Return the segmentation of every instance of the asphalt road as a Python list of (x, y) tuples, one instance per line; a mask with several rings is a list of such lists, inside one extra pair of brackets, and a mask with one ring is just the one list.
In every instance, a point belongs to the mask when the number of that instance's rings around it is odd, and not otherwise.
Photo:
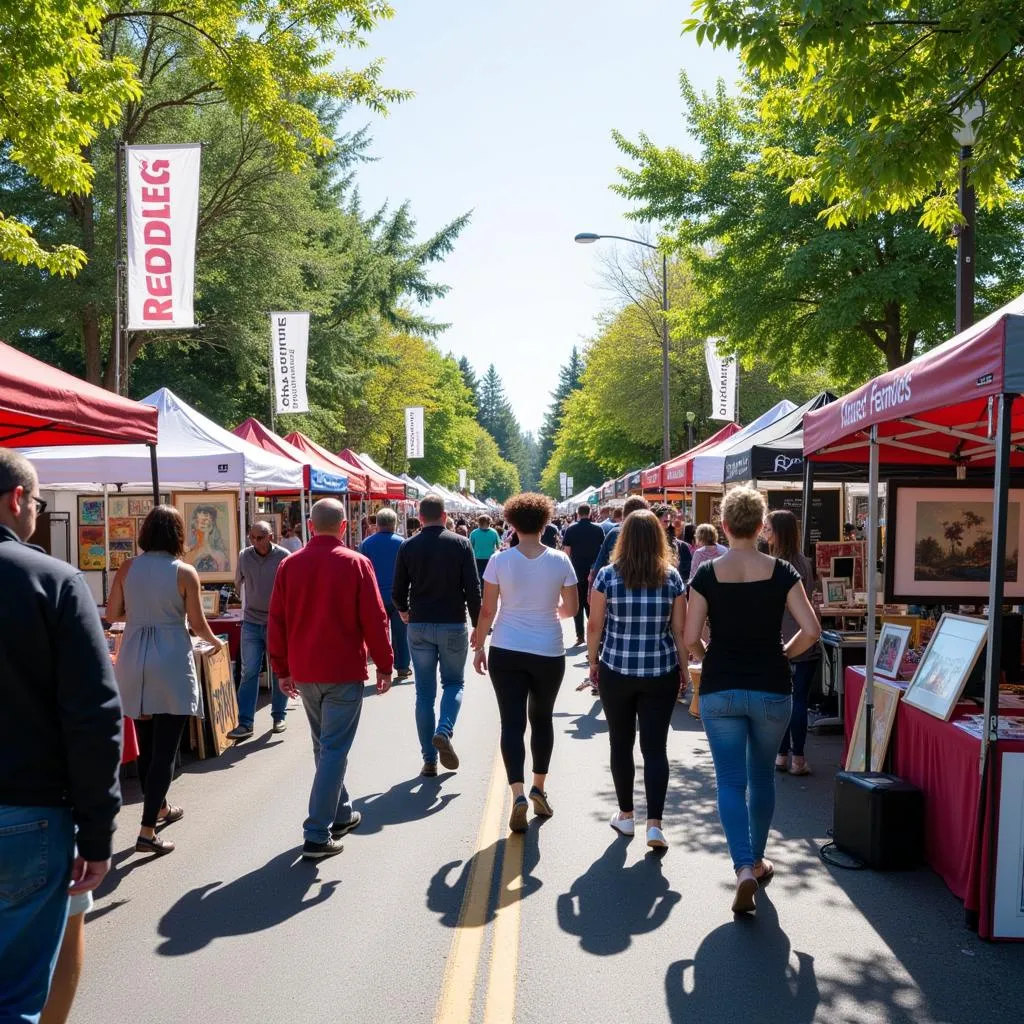
[[(506, 790), (497, 751), (498, 721), (490, 683), (467, 668), (467, 689), (455, 740), (463, 766), (434, 780), (420, 780), (411, 683), (366, 700), (347, 780), (364, 822), (339, 856), (314, 866), (300, 861), (301, 829), (313, 766), (304, 715), (293, 702), (287, 734), (272, 738), (267, 706), (257, 714), (257, 737), (217, 759), (187, 765), (170, 794), (187, 816), (166, 831), (179, 845), (172, 855), (155, 861), (131, 852), (140, 807), (137, 786), (129, 781), (112, 871), (88, 920), (86, 966), (72, 1020), (78, 1024), (216, 1022), (519, 1022), (666, 1021), (708, 1024), (800, 1024), (804, 1022), (983, 1022), (1017, 1020), (1024, 1001), (1024, 946), (984, 944), (963, 927), (962, 907), (932, 872), (881, 874), (828, 867), (817, 856), (831, 820), (832, 779), (842, 751), (835, 736), (809, 740), (810, 778), (779, 777), (776, 819), (769, 851), (778, 868), (754, 919), (732, 919), (732, 875), (715, 809), (712, 765), (703, 731), (678, 705), (669, 744), (673, 770), (665, 821), (671, 847), (662, 858), (648, 852), (641, 838), (620, 839), (606, 823), (615, 806), (608, 763), (607, 728), (596, 699), (574, 690), (584, 673), (574, 652), (556, 709), (556, 747), (548, 788), (555, 816), (510, 839)], [(638, 772), (638, 818), (644, 813)]]

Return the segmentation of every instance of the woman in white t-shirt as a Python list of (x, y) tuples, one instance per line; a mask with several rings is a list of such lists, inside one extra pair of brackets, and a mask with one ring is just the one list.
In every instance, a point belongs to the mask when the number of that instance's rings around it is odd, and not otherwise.
[[(544, 787), (554, 743), (553, 708), (565, 669), (565, 652), (561, 620), (574, 617), (578, 604), (577, 579), (568, 555), (542, 544), (540, 538), (553, 513), (553, 501), (538, 493), (523, 493), (509, 500), (504, 507), (505, 520), (516, 530), (520, 544), (492, 556), (484, 574), (483, 604), (472, 639), (475, 669), (482, 675), (488, 668), (498, 702), (501, 721), (501, 750), (513, 796), (510, 830), (525, 833), (529, 803), (524, 792), (525, 730), (529, 718), (533, 764), (533, 784), (529, 794), (536, 814), (549, 817), (553, 812)], [(483, 648), (493, 621), (495, 625), (488, 657)]]

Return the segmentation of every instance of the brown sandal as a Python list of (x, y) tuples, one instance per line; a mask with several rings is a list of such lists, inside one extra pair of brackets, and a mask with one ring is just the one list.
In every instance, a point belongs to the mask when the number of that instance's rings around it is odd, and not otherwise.
[(758, 880), (754, 878), (749, 878), (738, 882), (732, 907), (732, 913), (753, 913), (756, 909), (756, 894), (758, 890)]
[(175, 844), (171, 841), (162, 839), (159, 835), (149, 838), (139, 835), (136, 841), (135, 852), (142, 853), (148, 853), (160, 856), (171, 853), (175, 848)]
[(182, 819), (184, 815), (184, 809), (173, 805), (165, 804), (166, 812), (162, 810), (157, 819), (157, 825), (167, 825), (178, 821)]
[(766, 858), (762, 859), (763, 871), (759, 876), (754, 868), (755, 878), (759, 885), (765, 885), (769, 883), (774, 876), (775, 871), (773, 862)]

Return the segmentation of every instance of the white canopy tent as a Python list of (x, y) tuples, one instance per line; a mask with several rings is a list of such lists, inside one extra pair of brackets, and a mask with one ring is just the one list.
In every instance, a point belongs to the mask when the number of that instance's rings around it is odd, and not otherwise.
[(589, 485), (587, 488), (575, 495), (566, 499), (558, 504), (557, 508), (560, 514), (564, 514), (567, 512), (574, 512), (577, 507), (582, 504), (588, 504), (592, 495), (598, 493), (598, 488)]
[(387, 480), (407, 487), (407, 481), (402, 477), (388, 471), (379, 464), (365, 452), (360, 452), (358, 455), (359, 459)]
[(798, 407), (790, 400), (782, 400), (751, 423), (719, 444), (700, 453), (693, 458), (693, 487), (712, 485), (720, 490), (723, 485), (725, 456), (736, 447), (741, 447), (747, 439)]

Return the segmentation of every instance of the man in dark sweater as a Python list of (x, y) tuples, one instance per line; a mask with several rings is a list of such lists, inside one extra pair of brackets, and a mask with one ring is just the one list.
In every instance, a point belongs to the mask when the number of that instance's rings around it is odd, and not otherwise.
[(96, 605), (80, 572), (25, 542), (34, 533), (37, 513), (44, 509), (34, 469), (26, 458), (0, 447), (0, 706), (0, 850), (0, 879), (13, 884), (0, 902), (0, 1020), (36, 1020), (43, 1008), (68, 915), (69, 892), (85, 894), (96, 888), (109, 870), (114, 820), (120, 808), (121, 705)]
[(589, 504), (582, 504), (577, 511), (577, 521), (566, 530), (563, 539), (563, 549), (570, 558), (577, 577), (579, 604), (574, 620), (576, 631), (575, 645), (579, 646), (585, 643), (584, 625), (584, 615), (589, 616), (589, 576), (590, 570), (599, 553), (606, 535), (599, 525), (591, 521), (591, 509)]
[[(467, 539), (445, 528), (446, 516), (441, 498), (426, 497), (419, 503), (421, 530), (401, 545), (396, 561), (391, 602), (408, 625), (408, 637), (416, 690), (416, 722), (423, 758), (422, 776), (436, 776), (438, 756), (444, 768), (454, 771), (460, 762), (451, 742), (462, 699), (465, 667), (468, 651), (467, 608), (472, 626), (476, 625), (481, 603), (481, 591), (473, 551)], [(439, 717), (434, 717), (439, 668), (442, 691)]]

